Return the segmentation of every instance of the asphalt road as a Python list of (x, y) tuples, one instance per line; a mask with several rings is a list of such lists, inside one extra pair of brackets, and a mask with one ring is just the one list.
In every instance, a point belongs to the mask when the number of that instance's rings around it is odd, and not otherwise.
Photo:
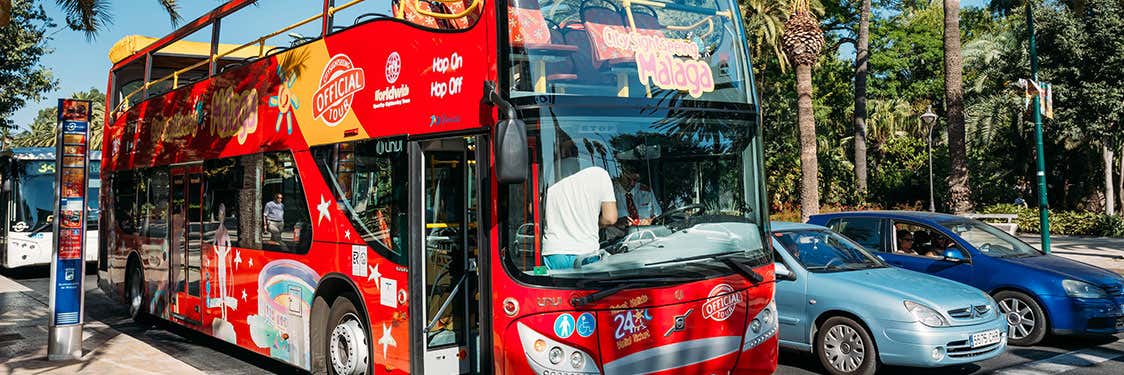
[[(294, 373), (295, 369), (279, 362), (202, 334), (164, 322), (157, 322), (152, 328), (144, 329), (137, 326), (129, 319), (124, 305), (112, 300), (96, 287), (97, 275), (87, 275), (85, 282), (86, 296), (85, 309), (87, 318), (101, 321), (124, 334), (131, 336), (167, 353), (172, 354), (181, 361), (204, 372), (214, 374), (249, 374)], [(3, 275), (43, 295), (47, 295), (49, 282), (48, 269), (44, 267), (34, 267), (26, 269), (3, 270)]]
[[(172, 353), (183, 362), (207, 373), (223, 374), (295, 373), (293, 368), (222, 341), (165, 323), (158, 323), (150, 329), (140, 329), (127, 318), (124, 306), (112, 300), (96, 287), (96, 275), (87, 275), (86, 313), (88, 317), (102, 321), (117, 330), (147, 343), (167, 353)], [(884, 366), (879, 374), (906, 374), (913, 375), (942, 374), (961, 375), (997, 373), (1014, 375), (1033, 374), (1063, 374), (1076, 375), (1099, 374), (1124, 374), (1124, 334), (1111, 337), (1089, 338), (1050, 337), (1042, 345), (1030, 347), (1009, 347), (1008, 351), (1000, 356), (983, 362), (946, 368), (922, 369)], [(777, 374), (821, 374), (826, 373), (813, 355), (790, 350), (781, 349)], [(46, 294), (49, 281), (46, 268), (4, 271), (4, 275), (35, 291)]]

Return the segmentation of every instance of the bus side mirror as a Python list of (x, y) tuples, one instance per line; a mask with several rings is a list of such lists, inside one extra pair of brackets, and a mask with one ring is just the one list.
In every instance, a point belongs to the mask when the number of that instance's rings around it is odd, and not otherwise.
[(529, 162), (526, 127), (526, 123), (519, 119), (509, 119), (499, 121), (496, 132), (495, 145), (495, 166), (498, 184), (519, 184), (526, 181)]

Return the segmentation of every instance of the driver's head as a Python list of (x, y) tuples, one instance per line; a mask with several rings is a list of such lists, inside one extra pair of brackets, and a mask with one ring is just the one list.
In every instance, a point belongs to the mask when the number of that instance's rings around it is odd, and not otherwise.
[(903, 251), (907, 251), (912, 249), (914, 241), (913, 233), (907, 230), (897, 230), (897, 236), (899, 249)]

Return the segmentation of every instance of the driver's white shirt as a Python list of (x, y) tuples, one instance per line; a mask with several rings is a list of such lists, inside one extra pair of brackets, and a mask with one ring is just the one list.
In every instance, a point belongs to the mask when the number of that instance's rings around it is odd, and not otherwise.
[(542, 255), (585, 255), (595, 253), (600, 249), (598, 234), (602, 203), (616, 201), (612, 181), (607, 170), (593, 165), (558, 181), (547, 189), (545, 208), (545, 227), (543, 236)]

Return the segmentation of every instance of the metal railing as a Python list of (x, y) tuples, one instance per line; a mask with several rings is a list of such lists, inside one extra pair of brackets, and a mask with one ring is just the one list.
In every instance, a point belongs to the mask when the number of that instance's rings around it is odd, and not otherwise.
[[(265, 43), (268, 40), (325, 17), (331, 17), (338, 12), (363, 2), (367, 0), (351, 0), (344, 4), (337, 6), (328, 5), (324, 11), (299, 21), (293, 24), (221, 53), (214, 53), (217, 40), (214, 36), (211, 41), (212, 52), (207, 59), (177, 70), (170, 74), (154, 80), (149, 80), (143, 85), (123, 96), (118, 104), (114, 108), (114, 112), (129, 107), (130, 99), (139, 94), (146, 93), (150, 88), (159, 83), (171, 80), (172, 85), (169, 91), (179, 89), (179, 76), (204, 66), (216, 63), (221, 59), (252, 46), (257, 45), (258, 49), (257, 60), (266, 56)], [(208, 69), (208, 77), (215, 75), (214, 69)], [(211, 21), (211, 25), (222, 20), (221, 18)], [(327, 34), (329, 30), (322, 30), (322, 36)]]

